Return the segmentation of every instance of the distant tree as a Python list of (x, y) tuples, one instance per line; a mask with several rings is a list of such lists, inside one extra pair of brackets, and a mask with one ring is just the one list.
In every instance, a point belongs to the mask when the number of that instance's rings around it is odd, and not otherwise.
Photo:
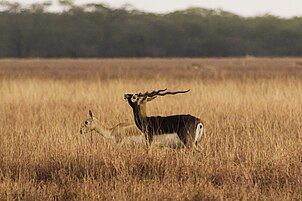
[(3, 0), (1, 1), (0, 2), (0, 6), (4, 11), (5, 12), (16, 13), (20, 13), (22, 11), (22, 7), (20, 3), (16, 2), (12, 3), (8, 1)]
[(31, 12), (38, 13), (44, 13), (48, 7), (49, 7), (53, 4), (52, 3), (51, 1), (47, 1), (42, 3), (37, 3), (31, 4), (30, 9)]
[(63, 8), (62, 12), (50, 12), (48, 8), (52, 5), (52, 1), (47, 1), (26, 6), (8, 1), (1, 1), (0, 6), (0, 57), (181, 57), (242, 56), (246, 55), (267, 56), (302, 56), (302, 17), (285, 19), (270, 15), (251, 17), (243, 17), (218, 9), (191, 8), (164, 14), (144, 13), (127, 4), (117, 9), (98, 3), (89, 3), (81, 5), (76, 5), (74, 0), (59, 0), (59, 5)]

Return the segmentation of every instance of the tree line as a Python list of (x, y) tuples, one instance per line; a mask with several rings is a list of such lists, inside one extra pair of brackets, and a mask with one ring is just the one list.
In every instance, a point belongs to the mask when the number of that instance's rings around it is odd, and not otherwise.
[(164, 14), (146, 13), (126, 5), (117, 9), (101, 4), (87, 4), (79, 6), (70, 0), (59, 0), (62, 10), (58, 12), (50, 12), (48, 8), (52, 2), (38, 3), (25, 7), (17, 3), (11, 3), (4, 1), (0, 4), (0, 57), (18, 57), (22, 58), (33, 57), (153, 57), (218, 57), (251, 55), (258, 56), (302, 56), (302, 17), (284, 18), (268, 15), (252, 17), (244, 17), (221, 10), (214, 10), (199, 8), (191, 8)]

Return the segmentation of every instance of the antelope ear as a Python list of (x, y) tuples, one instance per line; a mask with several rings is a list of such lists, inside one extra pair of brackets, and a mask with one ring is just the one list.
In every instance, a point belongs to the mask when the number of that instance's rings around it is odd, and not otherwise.
[(138, 104), (139, 105), (145, 101), (146, 101), (147, 98), (145, 97), (139, 97), (137, 102)]
[(149, 97), (147, 98), (147, 102), (148, 102), (156, 98), (158, 96), (152, 96), (154, 97)]
[(91, 110), (89, 110), (89, 115), (92, 119), (93, 118), (93, 114)]

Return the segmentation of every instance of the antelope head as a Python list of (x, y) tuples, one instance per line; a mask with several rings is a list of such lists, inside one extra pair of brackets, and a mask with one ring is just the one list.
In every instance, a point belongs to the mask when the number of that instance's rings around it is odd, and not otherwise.
[(129, 105), (133, 108), (136, 106), (143, 104), (152, 100), (159, 96), (172, 95), (178, 94), (181, 93), (186, 93), (190, 91), (190, 88), (189, 90), (179, 91), (175, 91), (173, 92), (167, 91), (167, 87), (166, 89), (156, 90), (155, 90), (151, 92), (140, 93), (132, 94), (126, 94), (124, 95), (124, 99), (128, 101)]
[(81, 124), (80, 133), (80, 134), (84, 134), (89, 133), (95, 130), (96, 128), (97, 123), (98, 125), (98, 121), (94, 116), (91, 110), (89, 110), (89, 117)]

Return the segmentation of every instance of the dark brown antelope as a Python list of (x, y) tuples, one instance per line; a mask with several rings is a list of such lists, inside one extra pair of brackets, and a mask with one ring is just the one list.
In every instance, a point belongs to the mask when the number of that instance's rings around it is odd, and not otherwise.
[(123, 99), (126, 99), (133, 110), (134, 118), (136, 126), (144, 133), (147, 146), (151, 145), (154, 135), (171, 134), (176, 133), (185, 146), (191, 147), (192, 145), (197, 146), (200, 141), (204, 131), (204, 127), (202, 123), (199, 118), (193, 116), (188, 114), (175, 115), (169, 116), (152, 116), (148, 117), (146, 114), (146, 103), (154, 99), (159, 96), (172, 95), (189, 92), (189, 90), (183, 91), (178, 91), (172, 92), (166, 91), (167, 89), (161, 90), (156, 90), (152, 92), (139, 93), (133, 94), (125, 94)]

